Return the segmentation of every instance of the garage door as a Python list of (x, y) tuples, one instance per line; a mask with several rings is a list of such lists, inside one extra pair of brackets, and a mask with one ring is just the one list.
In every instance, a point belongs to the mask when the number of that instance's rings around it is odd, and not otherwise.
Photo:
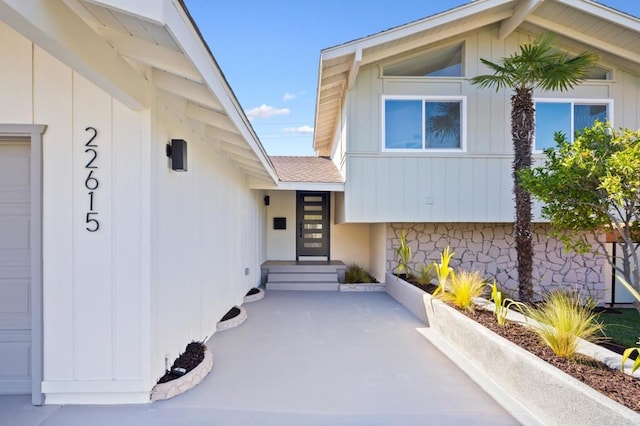
[(29, 240), (30, 218), (30, 147), (28, 142), (0, 140), (0, 394), (31, 393), (31, 347), (30, 246)]

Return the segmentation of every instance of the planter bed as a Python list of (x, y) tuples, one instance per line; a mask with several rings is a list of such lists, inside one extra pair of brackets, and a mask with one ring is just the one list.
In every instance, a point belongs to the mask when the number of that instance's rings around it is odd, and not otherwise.
[(232, 317), (227, 319), (225, 318), (229, 313), (220, 321), (217, 324), (216, 330), (219, 331), (227, 330), (238, 326), (245, 322), (248, 316), (246, 309), (242, 307), (233, 307), (239, 311), (236, 315)]
[[(388, 293), (428, 325), (428, 329), (422, 330), (424, 335), (484, 388), (524, 423), (600, 425), (607, 424), (628, 425), (640, 423), (640, 414), (616, 402), (517, 345), (489, 330), (464, 314), (432, 297), (427, 293), (389, 273), (386, 282)], [(604, 349), (583, 345), (590, 354), (612, 359), (617, 358), (619, 363), (620, 356)], [(524, 408), (528, 413), (518, 415), (519, 406)]]
[(199, 384), (204, 377), (211, 371), (213, 364), (213, 358), (211, 353), (207, 347), (204, 352), (204, 359), (194, 368), (182, 376), (170, 381), (156, 384), (152, 390), (151, 399), (153, 401), (165, 400), (185, 392)]
[(243, 303), (249, 303), (261, 300), (265, 297), (265, 291), (261, 288), (252, 288), (245, 296), (243, 300)]

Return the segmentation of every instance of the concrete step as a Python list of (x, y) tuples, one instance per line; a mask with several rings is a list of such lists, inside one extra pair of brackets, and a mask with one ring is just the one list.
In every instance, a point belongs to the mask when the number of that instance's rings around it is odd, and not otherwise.
[(338, 283), (338, 275), (336, 272), (320, 273), (315, 272), (313, 273), (303, 273), (299, 272), (291, 273), (271, 273), (271, 271), (268, 275), (268, 282), (334, 282)]
[(307, 282), (303, 283), (299, 282), (267, 282), (266, 287), (267, 290), (285, 290), (308, 291), (339, 291), (339, 282)]
[(311, 264), (307, 265), (303, 264), (299, 264), (295, 265), (270, 265), (268, 268), (269, 273), (327, 273), (334, 272), (334, 273), (340, 269), (345, 269), (345, 265), (321, 264)]

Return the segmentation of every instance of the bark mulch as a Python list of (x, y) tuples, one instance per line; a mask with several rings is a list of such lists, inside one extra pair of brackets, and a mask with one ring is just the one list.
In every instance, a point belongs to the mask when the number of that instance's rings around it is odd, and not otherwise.
[[(537, 356), (543, 360), (591, 387), (617, 402), (635, 411), (640, 413), (640, 380), (626, 374), (619, 370), (612, 369), (595, 359), (579, 354), (569, 360), (557, 356), (547, 345), (542, 342), (536, 333), (525, 326), (517, 323), (509, 323), (505, 326), (499, 326), (492, 312), (481, 310), (470, 312), (458, 310), (497, 334)], [(407, 281), (419, 288), (432, 294), (438, 286), (432, 285), (420, 285), (411, 277)]]
[(468, 316), (497, 334), (516, 344), (554, 366), (621, 404), (635, 411), (640, 413), (640, 384), (639, 380), (620, 371), (612, 369), (592, 358), (578, 354), (569, 360), (556, 356), (548, 346), (541, 342), (536, 333), (521, 324), (509, 323), (505, 326), (500, 326), (495, 319), (494, 314), (487, 311), (478, 310), (470, 313), (464, 312)]
[(247, 292), (246, 296), (250, 296), (259, 293), (260, 291), (259, 289), (254, 287)]
[[(165, 383), (183, 376), (192, 370), (204, 360), (204, 354), (207, 347), (201, 342), (191, 342), (186, 347), (185, 352), (180, 355), (174, 362), (170, 370), (166, 372), (166, 374), (159, 379), (158, 383)], [(182, 368), (187, 371), (183, 373), (172, 372), (177, 368)]]
[(220, 321), (226, 321), (231, 319), (237, 316), (241, 313), (241, 311), (238, 307), (234, 306), (224, 315)]

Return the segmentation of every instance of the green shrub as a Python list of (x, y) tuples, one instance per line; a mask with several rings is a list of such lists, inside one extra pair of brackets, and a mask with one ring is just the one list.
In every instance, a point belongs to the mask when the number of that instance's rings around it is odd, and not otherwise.
[(344, 283), (367, 283), (372, 282), (372, 278), (368, 272), (357, 264), (349, 264), (345, 271)]
[(474, 310), (474, 303), (473, 299), (482, 295), (485, 289), (486, 283), (481, 274), (477, 271), (461, 271), (452, 275), (444, 287), (444, 291), (440, 292), (436, 295), (440, 299), (449, 302), (462, 309), (469, 310)]
[(570, 358), (575, 354), (579, 338), (591, 341), (596, 341), (602, 337), (602, 326), (598, 321), (598, 314), (594, 313), (588, 306), (584, 306), (576, 296), (560, 291), (555, 291), (548, 294), (545, 300), (537, 307), (526, 306), (523, 310), (526, 315), (538, 323), (529, 325), (538, 334), (542, 341), (550, 347), (555, 354), (563, 358)]

